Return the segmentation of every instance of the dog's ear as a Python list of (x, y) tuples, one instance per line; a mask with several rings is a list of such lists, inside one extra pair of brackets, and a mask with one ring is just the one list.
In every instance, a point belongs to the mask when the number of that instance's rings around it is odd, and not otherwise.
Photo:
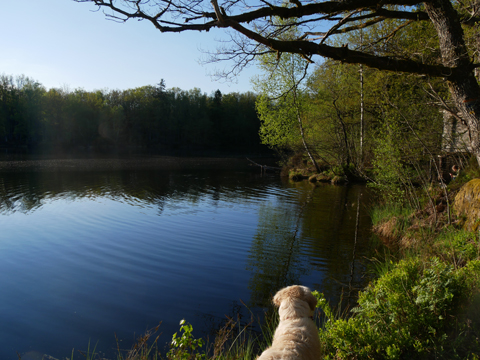
[(311, 310), (314, 311), (317, 305), (317, 300), (315, 296), (309, 291), (305, 293), (305, 295), (304, 299), (308, 304)]
[(280, 307), (282, 300), (283, 302), (284, 294), (284, 290), (286, 289), (281, 289), (283, 290), (278, 291), (273, 298), (273, 304), (277, 306), (278, 307)]

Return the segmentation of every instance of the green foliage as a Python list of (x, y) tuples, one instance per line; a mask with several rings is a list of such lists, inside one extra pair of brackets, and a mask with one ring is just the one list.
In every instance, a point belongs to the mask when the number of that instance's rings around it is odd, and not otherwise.
[[(466, 279), (472, 277), (461, 275), (469, 273), (467, 269), (458, 272), (435, 257), (425, 262), (418, 259), (401, 260), (394, 268), (386, 273), (359, 294), (358, 306), (353, 311), (352, 317), (348, 319), (335, 319), (326, 301), (319, 301), (319, 305), (325, 313), (328, 319), (320, 331), (320, 337), (324, 345), (326, 359), (386, 359), (442, 357), (448, 358), (453, 350), (449, 337), (452, 320), (451, 316), (458, 311), (464, 290), (470, 285)], [(474, 271), (478, 280), (480, 269), (476, 260), (468, 265), (469, 271)]]
[(414, 209), (408, 206), (402, 206), (401, 203), (395, 202), (389, 202), (391, 203), (386, 203), (380, 206), (376, 206), (371, 210), (370, 214), (372, 222), (374, 226), (379, 224), (389, 219), (396, 218), (408, 218), (414, 211)]
[[(464, 283), (463, 294), (462, 293), (463, 298), (470, 299), (473, 297), (475, 297), (476, 302), (473, 302), (473, 306), (478, 305), (479, 296), (480, 292), (480, 259), (477, 258), (466, 263), (462, 268), (458, 269), (456, 275), (458, 279)], [(480, 318), (477, 318), (477, 322), (480, 322)], [(477, 308), (480, 310), (480, 307)]]
[[(305, 123), (312, 131), (309, 140), (319, 157), (332, 165), (355, 164), (356, 171), (375, 182), (375, 187), (389, 202), (396, 198), (412, 202), (412, 188), (418, 184), (425, 185), (434, 178), (439, 178), (438, 174), (432, 174), (432, 163), (442, 151), (442, 116), (438, 108), (432, 106), (432, 95), (448, 98), (448, 90), (444, 82), (395, 73), (388, 73), (358, 66), (330, 61), (325, 61), (315, 69), (309, 78), (308, 85), (310, 104)], [(441, 61), (434, 34), (435, 30), (431, 24), (421, 22), (405, 23), (398, 20), (386, 20), (374, 26), (336, 38), (333, 42), (350, 46), (375, 55), (420, 59), (425, 63), (437, 63)], [(361, 104), (364, 110), (361, 124)], [(360, 72), (363, 79), (363, 87), (361, 87)]]
[[(360, 78), (358, 72), (359, 66), (341, 64), (331, 61), (327, 61), (318, 66), (308, 79), (308, 87), (311, 104), (305, 123), (313, 130), (310, 140), (315, 146), (316, 151), (322, 159), (333, 165), (338, 166), (348, 165), (352, 163), (358, 164), (362, 162), (360, 151), (360, 109), (361, 97)], [(371, 70), (364, 70), (365, 79), (370, 78)]]
[(191, 324), (187, 324), (185, 320), (180, 320), (180, 337), (175, 332), (173, 335), (172, 340), (170, 345), (170, 349), (167, 354), (167, 359), (174, 360), (197, 360), (206, 359), (205, 353), (200, 353), (201, 349), (205, 344), (204, 339), (195, 339), (192, 334), (193, 328)]
[(402, 161), (403, 154), (399, 146), (400, 142), (398, 136), (398, 125), (394, 123), (386, 123), (383, 129), (379, 131), (374, 152), (374, 158), (373, 162), (375, 178), (376, 182), (370, 185), (377, 189), (389, 200), (400, 201), (405, 198), (405, 184), (409, 177), (409, 174)]
[(312, 291), (312, 293), (315, 297), (317, 299), (317, 303), (316, 308), (318, 308), (322, 309), (326, 317), (329, 321), (337, 318), (334, 313), (324, 295), (324, 294), (316, 290)]
[(262, 57), (259, 67), (264, 71), (264, 75), (253, 80), (254, 87), (259, 94), (256, 104), (256, 109), (261, 123), (260, 132), (260, 136), (262, 143), (274, 148), (287, 149), (303, 148), (298, 117), (304, 113), (308, 99), (306, 98), (300, 85), (301, 80), (304, 75), (306, 65), (306, 61), (298, 55), (292, 54), (284, 54), (278, 59), (272, 54), (267, 54)]
[(261, 95), (257, 98), (256, 109), (260, 119), (261, 125), (259, 133), (262, 143), (270, 147), (284, 149), (300, 147), (300, 136), (294, 113), (291, 105), (286, 101), (279, 101), (273, 104), (269, 97), (265, 95)]
[[(310, 139), (311, 128), (307, 125), (306, 118), (310, 100), (303, 83), (307, 76), (308, 62), (298, 54), (285, 53), (280, 55), (267, 52), (259, 58), (259, 66), (264, 72), (263, 76), (257, 77), (252, 81), (255, 89), (260, 95), (257, 101), (257, 112), (261, 121), (260, 136), (263, 144), (275, 149), (301, 151), (308, 155), (317, 173), (319, 168), (311, 148)], [(288, 30), (280, 33), (279, 37), (284, 40), (293, 40), (297, 38), (297, 30), (294, 24), (289, 23)], [(284, 20), (275, 17), (274, 22), (280, 24), (285, 24)]]
[(434, 244), (434, 249), (438, 254), (457, 266), (464, 266), (469, 261), (476, 259), (480, 257), (480, 241), (477, 233), (463, 230), (457, 230), (447, 229), (439, 234)]

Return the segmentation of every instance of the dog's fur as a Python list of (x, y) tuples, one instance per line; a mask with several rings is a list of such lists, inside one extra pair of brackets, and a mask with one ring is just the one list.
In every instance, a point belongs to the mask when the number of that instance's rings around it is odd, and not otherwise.
[(273, 298), (273, 303), (279, 307), (279, 313), (280, 321), (274, 335), (272, 345), (259, 356), (256, 360), (320, 360), (321, 356), (321, 350), (318, 332), (317, 328), (312, 318), (317, 302), (316, 298), (312, 294), (309, 288), (297, 285), (293, 285), (280, 290)]

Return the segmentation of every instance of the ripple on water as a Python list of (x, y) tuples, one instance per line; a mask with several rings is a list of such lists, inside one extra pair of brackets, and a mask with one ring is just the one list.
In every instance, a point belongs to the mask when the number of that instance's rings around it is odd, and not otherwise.
[(241, 301), (269, 302), (271, 292), (287, 279), (294, 279), (309, 286), (325, 287), (325, 279), (350, 274), (349, 259), (352, 253), (351, 229), (348, 225), (352, 207), (344, 207), (341, 199), (349, 197), (338, 189), (316, 190), (309, 185), (282, 183), (278, 179), (251, 175), (225, 175), (216, 170), (211, 172), (171, 173), (140, 172), (45, 174), (33, 178), (21, 173), (1, 181), (5, 189), (0, 207), (0, 336), (0, 358), (9, 360), (14, 352), (41, 351), (57, 357), (68, 357), (72, 348), (86, 347), (90, 338), (105, 351), (115, 347), (114, 332), (129, 345), (134, 333), (138, 334), (162, 321), (163, 340), (168, 341), (172, 333), (178, 330), (178, 321), (184, 317), (198, 329), (208, 330), (211, 319), (219, 321), (231, 313)]

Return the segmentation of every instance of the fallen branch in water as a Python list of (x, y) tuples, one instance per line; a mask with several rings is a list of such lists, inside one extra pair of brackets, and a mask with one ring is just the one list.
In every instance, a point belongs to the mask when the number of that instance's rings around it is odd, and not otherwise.
[(264, 165), (259, 164), (248, 158), (245, 158), (249, 161), (256, 166), (259, 166), (261, 168), (262, 172), (268, 170), (279, 171), (283, 169), (280, 167), (276, 167)]

